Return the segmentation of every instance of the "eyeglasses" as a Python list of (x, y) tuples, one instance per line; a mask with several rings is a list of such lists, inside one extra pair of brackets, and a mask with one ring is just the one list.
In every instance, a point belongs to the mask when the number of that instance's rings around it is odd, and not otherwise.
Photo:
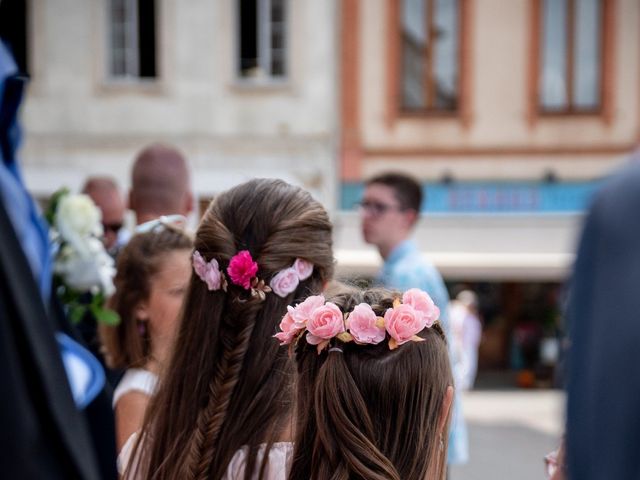
[(384, 204), (386, 203), (367, 200), (363, 200), (357, 204), (359, 209), (362, 213), (366, 213), (374, 217), (382, 216), (389, 211), (395, 210), (396, 211), (402, 211), (407, 209), (397, 205)]
[(187, 220), (185, 216), (178, 214), (172, 214), (174, 215), (160, 216), (159, 218), (148, 221), (139, 225), (135, 229), (136, 234), (151, 232), (157, 232), (167, 227), (175, 227), (183, 229), (186, 226)]
[(565, 466), (558, 461), (558, 451), (554, 451), (544, 456), (545, 469), (548, 479), (555, 475), (558, 470), (565, 470)]
[(104, 223), (102, 224), (104, 233), (106, 234), (107, 233), (112, 232), (117, 234), (122, 228), (124, 223), (120, 222), (116, 222), (114, 223)]

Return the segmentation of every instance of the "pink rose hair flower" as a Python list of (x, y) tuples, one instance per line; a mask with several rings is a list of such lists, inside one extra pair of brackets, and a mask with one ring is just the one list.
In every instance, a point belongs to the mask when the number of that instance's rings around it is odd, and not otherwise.
[(427, 293), (417, 288), (413, 288), (405, 292), (402, 297), (402, 303), (411, 306), (422, 315), (425, 322), (425, 327), (431, 327), (435, 321), (439, 318), (440, 313), (439, 309)]
[(321, 295), (309, 297), (295, 307), (288, 306), (287, 311), (280, 324), (280, 331), (273, 336), (278, 339), (282, 345), (290, 344), (297, 335), (307, 327), (307, 323), (311, 317), (312, 313), (317, 309), (321, 307), (325, 304), (325, 298)]
[(362, 303), (355, 307), (348, 317), (347, 322), (348, 329), (357, 344), (377, 344), (381, 342), (385, 339), (385, 330), (384, 325), (379, 324), (377, 316), (370, 305)]
[(281, 271), (274, 276), (269, 284), (273, 292), (283, 298), (287, 296), (291, 292), (295, 291), (299, 284), (299, 276), (295, 269), (292, 267)]
[(392, 350), (409, 341), (418, 342), (425, 341), (418, 334), (424, 329), (432, 326), (438, 318), (439, 310), (427, 293), (417, 289), (411, 289), (403, 294), (402, 301), (398, 298), (393, 299), (393, 308), (387, 308), (383, 318), (377, 315), (370, 304), (362, 303), (356, 305), (350, 313), (343, 313), (337, 305), (331, 302), (326, 302), (323, 295), (312, 296), (294, 307), (288, 306), (287, 311), (280, 324), (280, 332), (274, 335), (283, 345), (291, 344), (306, 331), (306, 340), (308, 344), (315, 345), (319, 354), (333, 341), (345, 343), (353, 342), (359, 345), (373, 345), (381, 343), (389, 333), (388, 347)]
[(304, 327), (301, 328), (296, 326), (296, 324), (292, 316), (290, 310), (283, 318), (279, 326), (281, 332), (276, 333), (274, 336), (276, 338), (281, 342), (280, 345), (287, 345), (291, 343), (295, 337)]
[(385, 327), (391, 338), (389, 344), (390, 350), (411, 340), (419, 341), (418, 333), (426, 327), (426, 321), (422, 313), (414, 309), (411, 305), (405, 304), (401, 304), (387, 310), (384, 316)]
[(202, 281), (206, 283), (208, 290), (213, 291), (218, 290), (224, 286), (224, 280), (220, 271), (218, 263), (216, 259), (212, 259), (208, 262), (203, 258), (199, 251), (195, 250), (193, 254), (192, 259), (194, 270), (197, 275)]
[(317, 309), (321, 307), (325, 304), (325, 297), (321, 295), (308, 297), (294, 308), (292, 307), (288, 307), (291, 314), (298, 328), (305, 328), (313, 313)]
[(292, 268), (296, 271), (299, 280), (304, 281), (312, 275), (314, 267), (312, 263), (302, 259), (297, 258), (294, 263)]
[(297, 258), (292, 266), (277, 273), (272, 279), (269, 285), (272, 291), (283, 298), (296, 290), (300, 282), (305, 280), (311, 276), (314, 266), (313, 264), (303, 259)]
[(344, 320), (343, 314), (336, 304), (328, 302), (313, 311), (307, 323), (307, 343), (314, 345), (318, 345), (332, 338), (345, 331)]
[(248, 291), (251, 287), (251, 280), (255, 277), (258, 270), (258, 264), (253, 260), (249, 251), (245, 250), (241, 251), (231, 258), (227, 270), (230, 280), (235, 284), (242, 287)]

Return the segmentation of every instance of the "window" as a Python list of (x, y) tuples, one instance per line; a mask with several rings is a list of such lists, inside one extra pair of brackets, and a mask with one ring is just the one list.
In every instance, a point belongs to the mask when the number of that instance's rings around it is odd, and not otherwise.
[(20, 72), (28, 74), (27, 43), (27, 2), (23, 0), (4, 0), (0, 2), (0, 37), (6, 44), (11, 51), (13, 55)]
[(460, 35), (460, 0), (401, 0), (400, 24), (401, 44), (401, 75), (400, 90), (402, 109), (408, 110), (457, 111), (459, 104), (459, 81), (460, 59), (459, 53)]
[(110, 44), (109, 71), (110, 77), (114, 79), (153, 79), (157, 76), (156, 55), (156, 29), (155, 0), (110, 0), (109, 22)]
[(241, 79), (256, 80), (283, 79), (287, 76), (286, 39), (286, 6), (287, 0), (239, 0), (239, 51), (238, 74)]
[(603, 61), (604, 0), (541, 0), (540, 70), (538, 76), (538, 107), (542, 112), (553, 113), (588, 113), (597, 112), (602, 107)]

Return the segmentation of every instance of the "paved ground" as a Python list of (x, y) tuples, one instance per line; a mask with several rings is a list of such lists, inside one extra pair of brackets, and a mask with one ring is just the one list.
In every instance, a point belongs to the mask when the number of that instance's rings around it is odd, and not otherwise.
[(450, 480), (540, 480), (545, 478), (542, 459), (544, 455), (555, 448), (562, 433), (564, 405), (564, 394), (556, 390), (483, 390), (466, 393), (463, 397), (463, 408), (468, 422), (470, 442), (470, 461), (467, 465), (452, 468)]

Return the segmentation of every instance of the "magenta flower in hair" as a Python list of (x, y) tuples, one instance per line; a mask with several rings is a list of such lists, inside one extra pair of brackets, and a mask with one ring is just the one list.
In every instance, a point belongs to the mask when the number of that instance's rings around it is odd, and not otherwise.
[(249, 251), (243, 250), (238, 253), (230, 260), (227, 272), (232, 283), (242, 287), (248, 291), (251, 287), (251, 280), (255, 277), (258, 270), (258, 264), (253, 260)]

